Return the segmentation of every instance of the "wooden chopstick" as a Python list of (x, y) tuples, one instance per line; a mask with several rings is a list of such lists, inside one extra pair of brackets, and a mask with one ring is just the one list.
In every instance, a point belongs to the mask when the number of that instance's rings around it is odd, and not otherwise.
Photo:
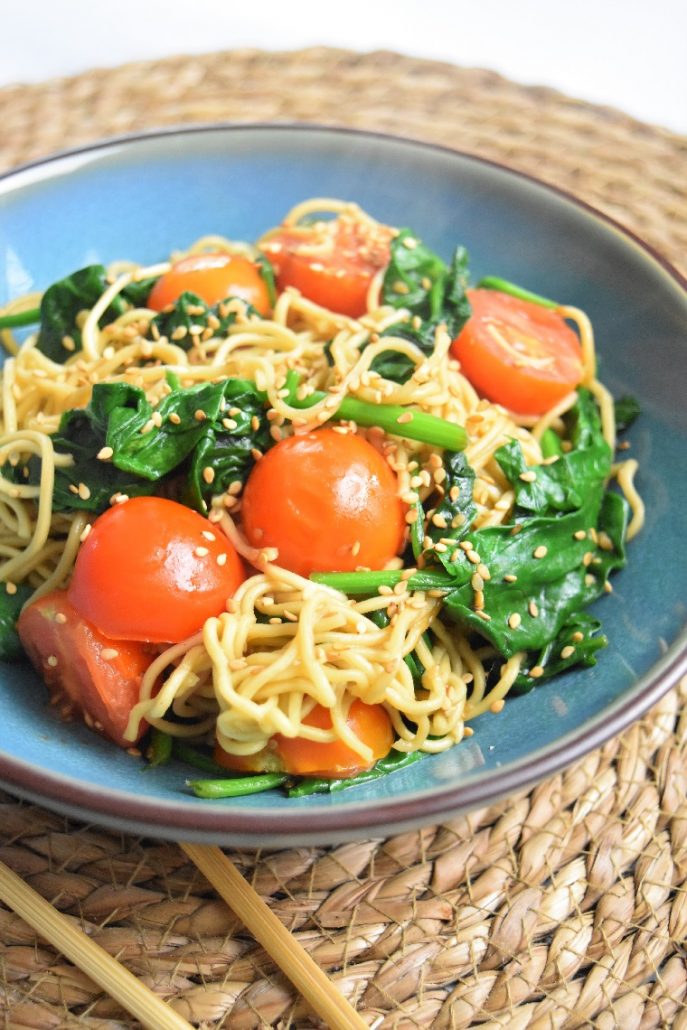
[(330, 1030), (369, 1030), (368, 1025), (338, 990), (330, 979), (280, 921), (219, 847), (180, 841), (180, 846), (267, 952), (276, 962), (317, 1014), (324, 1019)]
[(38, 932), (40, 936), (54, 946), (150, 1030), (192, 1030), (191, 1025), (129, 971), (65, 917), (7, 866), (0, 861), (0, 899)]

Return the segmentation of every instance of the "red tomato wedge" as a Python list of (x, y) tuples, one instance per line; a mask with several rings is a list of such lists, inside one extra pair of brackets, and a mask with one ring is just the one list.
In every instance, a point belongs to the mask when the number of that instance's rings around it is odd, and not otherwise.
[[(370, 768), (390, 752), (394, 736), (389, 716), (382, 705), (368, 705), (356, 698), (349, 708), (347, 724), (360, 740), (373, 750), (372, 760), (366, 763), (359, 754), (340, 741), (325, 743), (314, 742), (301, 737), (289, 738), (279, 735), (275, 736), (268, 746), (256, 754), (249, 756), (235, 756), (227, 753), (217, 743), (214, 753), (215, 762), (229, 769), (248, 772), (283, 772), (295, 775), (329, 778), (348, 778)], [(317, 704), (303, 721), (310, 726), (327, 729), (332, 725), (329, 710)]]
[(154, 310), (160, 311), (177, 300), (182, 293), (187, 291), (195, 294), (211, 306), (231, 297), (238, 297), (250, 303), (261, 315), (266, 316), (270, 313), (270, 302), (268, 288), (255, 263), (245, 257), (224, 252), (192, 254), (174, 263), (168, 272), (162, 275), (154, 285), (148, 298), (148, 306)]
[(327, 428), (283, 439), (268, 451), (253, 468), (243, 493), (241, 512), (244, 533), (254, 547), (276, 547), (279, 552), (277, 563), (305, 577), (316, 571), (352, 571), (361, 566), (379, 570), (401, 550), (405, 530), (405, 509), (398, 495), (397, 479), (387, 462), (368, 441), (352, 433), (343, 434)]
[(78, 553), (72, 579), (68, 589), (70, 601), (78, 613), (111, 639), (177, 643), (199, 631), (207, 619), (224, 611), (227, 599), (231, 597), (245, 577), (243, 565), (233, 546), (217, 527), (195, 511), (171, 500), (154, 497), (138, 497), (114, 506), (98, 517)]
[(460, 362), (462, 372), (484, 397), (519, 414), (538, 415), (545, 413), (581, 382), (583, 373), (582, 350), (578, 336), (555, 310), (491, 289), (467, 290), (473, 313), (451, 346), (452, 355)]
[[(112, 641), (79, 615), (71, 605), (66, 591), (56, 590), (40, 598), (25, 608), (19, 618), (17, 628), (22, 643), (35, 669), (43, 679), (56, 705), (66, 717), (83, 716), (88, 725), (104, 735), (121, 747), (130, 747), (136, 742), (123, 737), (132, 708), (138, 702), (141, 679), (154, 657), (141, 643), (126, 641)], [(147, 728), (144, 724), (139, 731), (139, 738)]]
[(298, 289), (304, 297), (335, 312), (356, 318), (367, 311), (367, 294), (373, 277), (388, 265), (390, 258), (390, 242), (394, 234), (391, 228), (381, 225), (364, 222), (342, 215), (336, 218), (304, 226), (283, 226), (275, 231), (261, 244), (261, 248), (275, 268), (278, 289), (282, 291), (288, 286)]

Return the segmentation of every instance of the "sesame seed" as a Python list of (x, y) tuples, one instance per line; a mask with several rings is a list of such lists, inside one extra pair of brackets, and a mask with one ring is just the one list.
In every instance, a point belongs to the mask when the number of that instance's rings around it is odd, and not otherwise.
[(478, 567), (477, 571), (484, 581), (489, 581), (491, 578), (490, 572), (488, 568), (484, 563), (480, 563)]
[(239, 424), (233, 419), (227, 418), (222, 419), (222, 424), (224, 428), (230, 431), (235, 430)]
[(481, 564), (481, 559), (479, 553), (473, 550), (471, 550), (466, 552), (466, 556), (469, 561), (473, 564), (477, 565)]
[(592, 563), (594, 556), (593, 552), (588, 551), (584, 555), (582, 561), (584, 567), (588, 567)]
[(439, 528), (447, 528), (447, 522), (445, 518), (442, 514), (436, 513), (432, 518), (432, 523)]
[(495, 714), (497, 714), (501, 712), (505, 706), (505, 701), (502, 699), (497, 699), (490, 707), (490, 711)]
[(476, 613), (483, 621), (491, 621), (491, 616), (490, 616), (485, 612), (481, 610), (477, 610)]
[(202, 471), (202, 476), (205, 483), (210, 484), (214, 481), (215, 477), (215, 472), (213, 468), (209, 466), (205, 466)]
[(62, 612), (57, 612), (54, 617), (54, 621), (59, 624), (66, 624), (67, 620), (67, 616)]
[(257, 432), (260, 428), (260, 420), (255, 414), (251, 419), (251, 427), (254, 432)]
[(575, 648), (571, 645), (567, 645), (560, 651), (560, 656), (562, 659), (566, 659), (572, 656), (575, 652)]
[(603, 583), (603, 588), (605, 592), (609, 594), (613, 592), (613, 587), (611, 583), (607, 580)]
[(58, 665), (58, 658), (54, 655), (49, 655), (46, 661), (46, 663), (49, 667), (54, 668)]
[(596, 583), (596, 579), (593, 575), (589, 573), (585, 575), (584, 580), (585, 585), (589, 587), (594, 585)]
[(351, 552), (353, 556), (357, 556), (359, 553), (361, 548), (361, 544), (359, 540), (356, 540), (351, 547)]
[(400, 295), (407, 295), (409, 292), (409, 288), (407, 284), (399, 280), (393, 283), (392, 288), (394, 292)]
[(169, 421), (174, 424), (177, 425), (181, 423), (181, 418), (177, 412), (171, 412), (168, 417)]
[(580, 529), (574, 532), (573, 535), (574, 539), (579, 540), (584, 540), (587, 535), (585, 531)]
[(538, 606), (535, 601), (531, 599), (528, 604), (528, 611), (531, 617), (536, 618), (539, 614), (539, 610)]
[(215, 541), (216, 537), (213, 532), (206, 530), (201, 531), (201, 536), (210, 541)]
[(473, 601), (473, 606), (475, 610), (480, 611), (484, 610), (485, 603), (484, 594), (482, 590), (476, 590), (474, 594)]
[(505, 574), (503, 577), (504, 581), (509, 583), (513, 583), (517, 581), (517, 575), (513, 574)]
[(114, 648), (105, 648), (101, 651), (101, 655), (103, 659), (108, 661), (113, 660), (119, 656), (119, 651)]
[(469, 726), (464, 726), (463, 731), (463, 736), (466, 737), (470, 737), (474, 734), (474, 730)]
[(405, 522), (408, 524), (413, 524), (417, 522), (418, 516), (418, 512), (416, 508), (414, 508), (405, 514)]
[(151, 420), (156, 428), (160, 428), (162, 424), (162, 414), (158, 411), (154, 411), (151, 417)]
[(259, 449), (255, 447), (251, 449), (251, 455), (256, 462), (260, 460), (263, 456), (263, 452)]
[(16, 594), (17, 590), (17, 585), (11, 581), (7, 581), (5, 587), (6, 591), (8, 595), (12, 595)]
[(201, 409), (197, 409), (194, 413), (194, 419), (199, 422), (205, 421), (207, 417), (206, 412)]
[(575, 631), (571, 636), (571, 640), (576, 642), (580, 642), (584, 640), (584, 634), (579, 631)]
[(155, 426), (155, 421), (151, 418), (141, 427), (140, 432), (141, 435), (146, 435), (152, 431)]
[(108, 446), (104, 446), (97, 454), (97, 458), (102, 461), (106, 461), (112, 458), (114, 452), (112, 447)]
[(69, 484), (69, 491), (74, 494), (78, 496), (78, 487), (74, 484)]
[(509, 616), (508, 620), (508, 624), (511, 629), (515, 630), (520, 626), (521, 622), (521, 617), (519, 613), (515, 612)]
[(548, 552), (548, 548), (544, 545), (539, 545), (533, 552), (533, 557), (537, 559), (541, 559), (541, 558), (545, 557)]
[(529, 470), (521, 473), (520, 472), (519, 479), (527, 483), (531, 483), (535, 481), (537, 477), (535, 472), (533, 470)]
[(179, 326), (175, 328), (171, 335), (171, 339), (174, 341), (179, 341), (186, 337), (188, 330), (186, 326)]
[(225, 565), (227, 561), (227, 554), (223, 552), (217, 555), (216, 561), (217, 565), (221, 567)]
[(393, 595), (393, 589), (389, 586), (385, 584), (381, 584), (378, 588), (378, 594), (381, 596), (389, 596)]
[(484, 586), (484, 581), (482, 577), (476, 572), (471, 578), (471, 585), (473, 590), (477, 591), (481, 591)]
[(66, 335), (62, 337), (61, 343), (64, 349), (68, 351), (72, 352), (76, 350), (76, 344), (72, 336)]
[(83, 500), (88, 500), (91, 496), (91, 492), (86, 483), (80, 482), (78, 486), (78, 496)]
[(405, 412), (397, 417), (396, 422), (399, 424), (406, 424), (411, 422), (414, 416), (412, 412)]
[(201, 558), (207, 556), (209, 552), (208, 548), (200, 546), (195, 548), (194, 553), (197, 557)]
[(537, 665), (530, 669), (529, 675), (533, 678), (539, 678), (544, 675), (544, 667)]
[(282, 621), (281, 618), (274, 616), (275, 617), (270, 617), (268, 621), (270, 625), (281, 625)]
[(598, 545), (602, 550), (609, 551), (613, 551), (613, 543), (611, 539), (607, 533), (603, 530), (599, 532), (597, 540), (598, 540)]

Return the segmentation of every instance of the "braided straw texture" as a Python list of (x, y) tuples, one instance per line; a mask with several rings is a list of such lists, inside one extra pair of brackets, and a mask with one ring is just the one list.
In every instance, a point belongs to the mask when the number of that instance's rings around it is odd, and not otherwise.
[[(371, 1025), (387, 1028), (510, 1028), (687, 1029), (687, 723), (685, 682), (621, 737), (536, 789), (442, 826), (330, 848), (303, 848), (271, 853), (231, 852), (232, 859)], [(140, 63), (37, 85), (0, 89), (0, 166), (3, 170), (58, 149), (106, 136), (164, 125), (213, 121), (311, 121), (398, 133), (496, 159), (562, 187), (611, 214), (679, 266), (687, 250), (687, 139), (634, 121), (619, 112), (579, 103), (547, 89), (519, 87), (492, 73), (382, 53), (362, 54), (320, 48), (288, 53), (241, 51)], [(175, 846), (121, 836), (63, 819), (36, 807), (0, 798), (0, 858), (195, 1024), (203, 1029), (318, 1026), (273, 964)], [(7, 1027), (118, 1030), (133, 1025), (120, 1008), (17, 918), (0, 907), (0, 1005)]]

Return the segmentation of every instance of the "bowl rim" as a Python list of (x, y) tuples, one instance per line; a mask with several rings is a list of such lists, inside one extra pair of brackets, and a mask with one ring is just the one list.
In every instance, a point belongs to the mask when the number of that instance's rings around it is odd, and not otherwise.
[[(476, 780), (333, 807), (319, 806), (313, 797), (307, 807), (245, 810), (225, 804), (204, 805), (201, 800), (180, 794), (179, 801), (136, 795), (125, 790), (87, 786), (74, 777), (43, 770), (0, 749), (0, 783), (13, 793), (76, 818), (91, 818), (101, 824), (165, 839), (187, 838), (217, 843), (239, 842), (247, 845), (328, 843), (371, 834), (375, 836), (435, 822), (513, 794), (558, 773), (630, 726), (687, 674), (687, 629), (683, 629), (663, 656), (635, 682), (631, 699), (618, 698), (591, 719), (553, 742), (511, 764), (493, 769)], [(437, 153), (494, 169), (555, 195), (610, 228), (639, 249), (643, 257), (656, 263), (687, 296), (687, 278), (651, 244), (618, 220), (562, 188), (499, 161), (424, 140), (377, 131), (312, 122), (219, 122), (167, 126), (107, 137), (35, 159), (0, 173), (0, 195), (25, 173), (32, 173), (32, 183), (51, 179), (54, 166), (71, 158), (163, 139), (204, 133), (299, 132), (359, 137)]]

